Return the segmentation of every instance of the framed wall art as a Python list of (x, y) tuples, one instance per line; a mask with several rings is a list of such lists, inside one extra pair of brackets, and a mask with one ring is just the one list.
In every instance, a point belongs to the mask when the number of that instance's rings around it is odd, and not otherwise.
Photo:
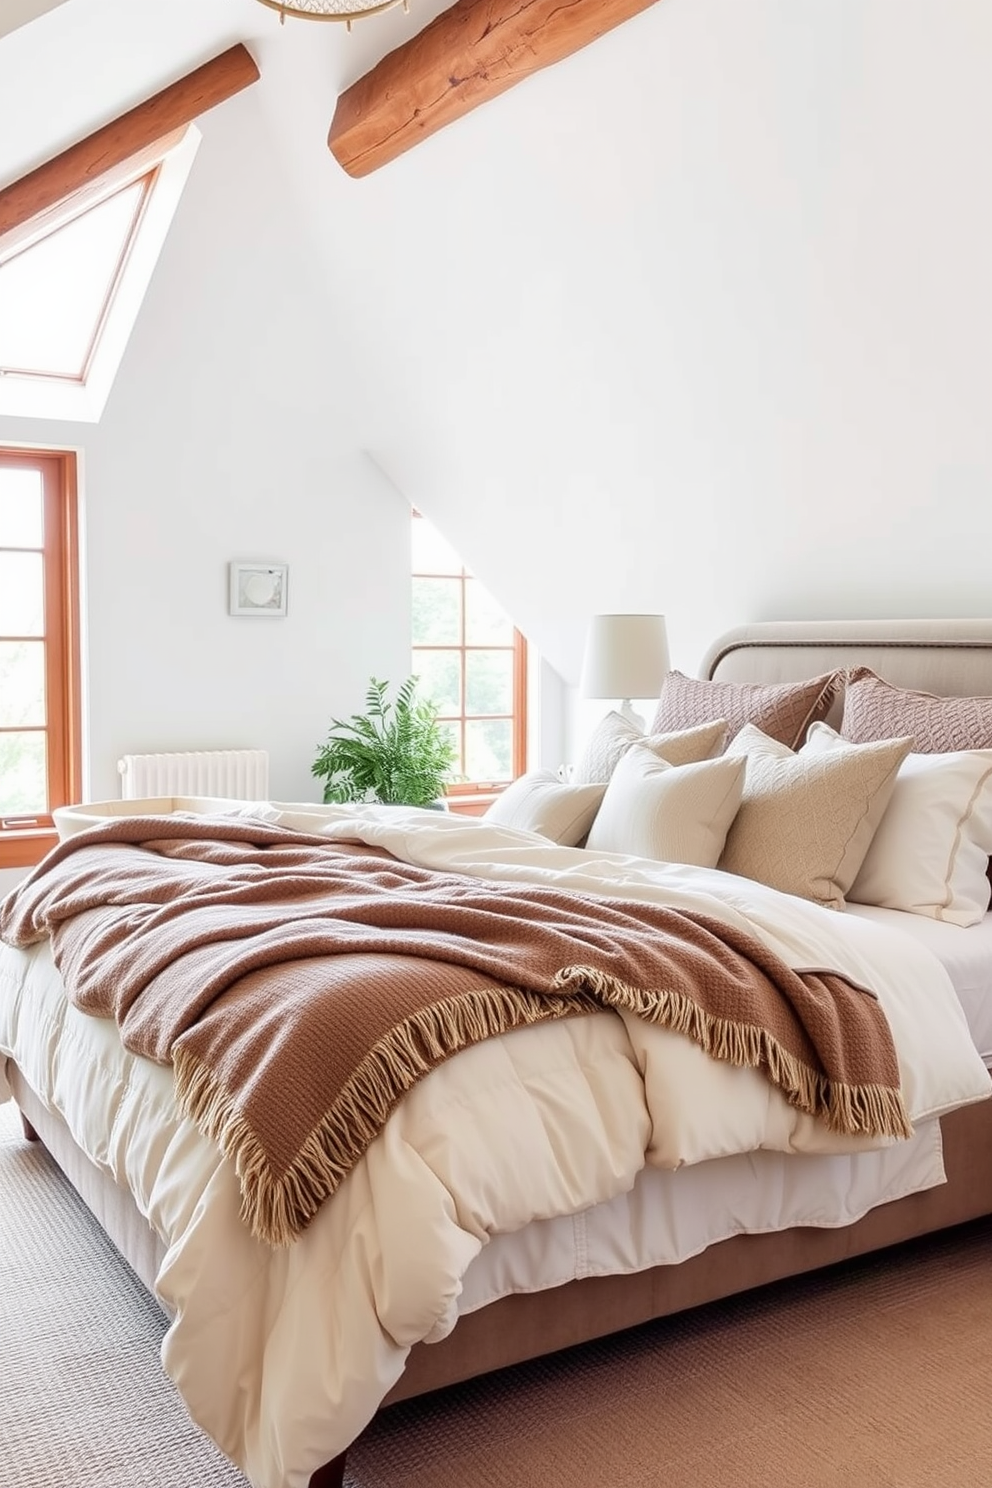
[(288, 587), (288, 564), (261, 561), (231, 561), (229, 565), (229, 614), (236, 616), (257, 616), (284, 617), (287, 613)]

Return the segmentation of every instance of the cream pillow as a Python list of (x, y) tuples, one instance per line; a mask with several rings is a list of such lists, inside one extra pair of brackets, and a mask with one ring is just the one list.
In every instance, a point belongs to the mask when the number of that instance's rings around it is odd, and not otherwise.
[(664, 761), (646, 744), (632, 744), (618, 761), (587, 839), (586, 849), (627, 854), (676, 863), (715, 867), (720, 857), (728, 830), (741, 801), (746, 763), (743, 758), (720, 758), (677, 766)]
[(682, 765), (708, 759), (722, 750), (727, 734), (727, 725), (723, 719), (710, 720), (698, 726), (670, 733), (645, 734), (634, 724), (615, 711), (611, 711), (599, 723), (588, 740), (572, 774), (572, 783), (608, 783), (619, 760), (634, 743), (646, 745), (659, 757), (674, 765)]
[(584, 838), (603, 798), (605, 787), (597, 784), (585, 785), (563, 784), (551, 771), (532, 771), (517, 778), (496, 798), (483, 815), (485, 822), (538, 833), (561, 845), (574, 846)]
[[(990, 902), (988, 862), (992, 849), (992, 748), (940, 753), (909, 753), (900, 766), (889, 803), (847, 897), (853, 902), (899, 909), (965, 927), (982, 921)], [(802, 755), (856, 747), (824, 724), (812, 725)]]
[(849, 749), (796, 754), (752, 725), (745, 725), (728, 746), (727, 757), (743, 754), (748, 760), (742, 804), (729, 832), (719, 868), (840, 910), (847, 892), (854, 881), (893, 790), (898, 768), (912, 747), (911, 738), (854, 746)]

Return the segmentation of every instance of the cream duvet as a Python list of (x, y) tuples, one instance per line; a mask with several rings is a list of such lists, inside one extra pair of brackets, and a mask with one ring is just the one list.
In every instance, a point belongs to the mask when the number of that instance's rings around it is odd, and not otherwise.
[(45, 1102), (62, 1114), (84, 1151), (126, 1185), (168, 1247), (156, 1289), (172, 1316), (163, 1360), (194, 1417), (259, 1488), (304, 1488), (311, 1473), (353, 1441), (401, 1373), (412, 1344), (445, 1336), (463, 1311), (512, 1289), (553, 1285), (573, 1276), (679, 1260), (737, 1229), (846, 1223), (874, 1204), (941, 1180), (938, 1114), (989, 1095), (989, 1079), (944, 969), (897, 933), (721, 873), (552, 847), (536, 837), (441, 814), (373, 808), (307, 809), (274, 805), (250, 810), (300, 830), (382, 846), (404, 861), (483, 877), (556, 884), (580, 892), (654, 898), (748, 928), (794, 968), (830, 967), (877, 991), (898, 1053), (904, 1103), (918, 1133), (908, 1141), (840, 1137), (789, 1105), (757, 1072), (714, 1062), (681, 1035), (611, 1012), (526, 1028), (466, 1049), (432, 1072), (406, 1096), (360, 1162), (294, 1245), (273, 1250), (253, 1239), (238, 1219), (239, 1188), (232, 1166), (177, 1112), (170, 1071), (125, 1053), (112, 1024), (80, 1014), (66, 1002), (45, 943), (25, 953), (0, 947), (0, 1053), (10, 1054)]

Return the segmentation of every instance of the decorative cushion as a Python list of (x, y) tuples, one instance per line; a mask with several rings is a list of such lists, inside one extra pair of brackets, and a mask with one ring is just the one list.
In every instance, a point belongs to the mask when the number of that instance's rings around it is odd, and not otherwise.
[[(909, 752), (899, 768), (890, 800), (847, 897), (850, 901), (898, 909), (966, 927), (983, 919), (991, 900), (987, 866), (992, 847), (992, 749), (939, 753)], [(801, 754), (855, 747), (826, 725), (814, 725)]]
[(766, 684), (743, 684), (690, 678), (673, 670), (664, 679), (652, 728), (653, 733), (688, 728), (718, 717), (728, 721), (728, 737), (732, 738), (747, 723), (753, 724), (770, 737), (793, 749), (802, 742), (809, 724), (826, 716), (837, 692), (842, 676), (840, 672), (832, 672), (798, 683)]
[(645, 744), (670, 764), (681, 765), (707, 759), (720, 752), (726, 740), (727, 726), (723, 719), (710, 720), (696, 727), (675, 732), (646, 735), (634, 724), (615, 711), (610, 711), (599, 723), (588, 740), (573, 772), (572, 783), (608, 783), (621, 756), (635, 743)]
[(851, 670), (847, 678), (840, 732), (846, 739), (860, 743), (910, 734), (914, 739), (914, 752), (928, 754), (992, 748), (992, 697), (948, 697), (894, 686), (864, 667)]
[(676, 767), (660, 758), (649, 746), (633, 743), (619, 759), (585, 843), (588, 850), (622, 853), (666, 861), (714, 868), (720, 858), (727, 832), (740, 804), (746, 765), (745, 759), (722, 757)]
[(484, 814), (484, 819), (489, 823), (537, 833), (563, 846), (573, 846), (581, 842), (587, 833), (603, 797), (605, 786), (598, 784), (563, 784), (551, 771), (532, 771), (517, 778), (491, 803)]
[(840, 910), (847, 892), (854, 881), (893, 790), (899, 766), (912, 747), (909, 738), (827, 751), (796, 754), (752, 725), (745, 725), (728, 746), (727, 756), (746, 755), (747, 767), (742, 804), (729, 831), (719, 868)]

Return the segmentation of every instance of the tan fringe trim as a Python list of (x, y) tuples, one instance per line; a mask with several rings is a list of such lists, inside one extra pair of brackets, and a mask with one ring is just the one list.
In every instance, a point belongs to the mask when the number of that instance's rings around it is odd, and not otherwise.
[(618, 978), (591, 967), (575, 966), (561, 969), (552, 985), (587, 990), (603, 1003), (688, 1036), (713, 1058), (736, 1065), (762, 1069), (793, 1106), (823, 1121), (830, 1130), (849, 1135), (911, 1137), (913, 1132), (900, 1090), (875, 1084), (851, 1085), (832, 1080), (820, 1070), (813, 1069), (788, 1052), (767, 1030), (753, 1024), (738, 1023), (709, 1014), (687, 995), (665, 991), (651, 992), (631, 987)]
[(823, 1121), (830, 1130), (850, 1135), (908, 1137), (913, 1134), (900, 1091), (877, 1085), (851, 1086), (831, 1079), (791, 1055), (766, 1029), (713, 1016), (684, 994), (644, 991), (591, 967), (571, 966), (556, 974), (551, 996), (495, 984), (424, 1008), (392, 1029), (364, 1058), (282, 1175), (274, 1174), (262, 1142), (218, 1077), (186, 1050), (178, 1050), (174, 1059), (176, 1091), (181, 1110), (233, 1161), (241, 1187), (241, 1217), (256, 1238), (274, 1247), (291, 1244), (352, 1169), (381, 1130), (399, 1099), (427, 1073), (460, 1049), (524, 1025), (597, 1011), (605, 1004), (686, 1035), (717, 1060), (761, 1069), (794, 1106)]
[(369, 1052), (342, 1089), (330, 1111), (318, 1122), (284, 1174), (274, 1175), (261, 1140), (237, 1106), (235, 1096), (221, 1085), (214, 1072), (183, 1048), (174, 1057), (175, 1087), (180, 1108), (234, 1163), (241, 1187), (241, 1217), (256, 1238), (275, 1247), (292, 1243), (378, 1135), (399, 1099), (428, 1072), (463, 1047), (528, 1024), (597, 1011), (601, 1005), (582, 988), (555, 996), (495, 985), (426, 1007), (395, 1027)]

